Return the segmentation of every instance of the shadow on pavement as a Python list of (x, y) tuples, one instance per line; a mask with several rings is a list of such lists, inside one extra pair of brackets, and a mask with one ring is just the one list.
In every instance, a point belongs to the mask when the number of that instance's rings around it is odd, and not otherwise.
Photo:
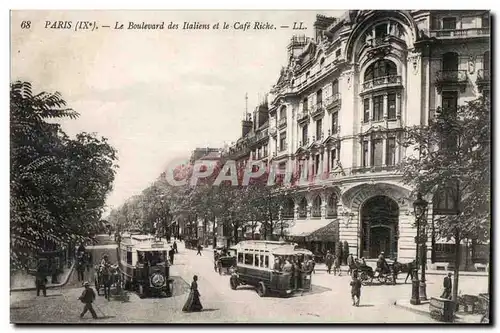
[(310, 291), (304, 291), (303, 293), (300, 291), (298, 291), (288, 297), (294, 298), (292, 297), (304, 297), (310, 295), (318, 294), (322, 293), (333, 290), (330, 288), (325, 287), (316, 285), (312, 285), (312, 287)]
[(369, 304), (360, 304), (362, 305), (358, 305), (358, 307), (372, 307), (375, 305)]
[(210, 308), (206, 308), (205, 310), (205, 308), (201, 311), (204, 312), (208, 312), (217, 311), (220, 309)]
[(97, 320), (108, 319), (115, 318), (115, 316), (111, 316), (107, 315), (105, 316), (97, 316), (99, 317), (94, 320)]

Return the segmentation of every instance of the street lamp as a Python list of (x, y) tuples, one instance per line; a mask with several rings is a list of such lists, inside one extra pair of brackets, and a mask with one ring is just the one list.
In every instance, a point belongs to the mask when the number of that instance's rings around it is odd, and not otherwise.
[[(423, 199), (421, 193), (417, 193), (417, 198), (413, 204), (416, 222), (417, 231), (417, 235), (415, 239), (416, 247), (416, 264), (414, 268), (412, 284), (412, 296), (410, 303), (414, 305), (418, 305), (421, 304), (421, 300), (426, 300), (425, 268), (426, 264), (426, 229), (425, 231), (426, 223), (426, 215), (428, 202)], [(419, 258), (422, 268), (422, 276), (420, 281), (418, 277)], [(421, 255), (419, 256), (419, 247), (421, 247)]]

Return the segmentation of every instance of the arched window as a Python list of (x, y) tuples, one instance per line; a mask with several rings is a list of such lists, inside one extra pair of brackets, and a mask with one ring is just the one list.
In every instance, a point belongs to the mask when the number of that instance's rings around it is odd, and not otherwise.
[(300, 202), (299, 205), (299, 218), (305, 218), (307, 215), (307, 201), (305, 197), (303, 197)]
[(294, 208), (295, 204), (292, 198), (287, 198), (289, 199), (286, 199), (283, 211), (283, 218), (288, 219), (293, 219), (294, 217)]
[(286, 106), (282, 106), (280, 110), (280, 119), (282, 119), (286, 118)]
[(364, 76), (364, 82), (371, 80), (381, 77), (393, 76), (397, 75), (397, 68), (395, 64), (389, 60), (383, 59), (377, 61), (369, 66), (366, 70)]
[(338, 199), (336, 194), (334, 193), (333, 193), (328, 197), (327, 206), (327, 217), (337, 217), (337, 211)]
[(457, 71), (459, 66), (458, 55), (458, 54), (453, 52), (450, 52), (443, 54), (442, 66), (442, 70), (445, 71)]
[(448, 215), (457, 214), (458, 210), (458, 194), (457, 190), (452, 186), (444, 188), (439, 188), (434, 195), (433, 200), (433, 213), (437, 215)]
[(491, 52), (487, 51), (483, 54), (483, 68), (485, 71), (489, 71), (490, 69), (490, 53)]
[(317, 195), (313, 201), (312, 214), (313, 217), (321, 217), (321, 209), (322, 201), (320, 195)]
[(316, 94), (316, 104), (317, 106), (321, 106), (322, 105), (323, 93), (322, 89), (319, 89)]

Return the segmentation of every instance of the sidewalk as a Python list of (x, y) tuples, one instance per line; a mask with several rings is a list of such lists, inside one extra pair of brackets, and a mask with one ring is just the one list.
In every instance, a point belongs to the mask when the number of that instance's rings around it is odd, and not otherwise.
[[(27, 291), (31, 291), (36, 290), (35, 281), (35, 277), (28, 274), (24, 271), (19, 270), (10, 276), (10, 292)], [(49, 289), (55, 288), (62, 287), (68, 283), (70, 277), (73, 272), (74, 268), (74, 262), (69, 269), (65, 267), (62, 273), (58, 276), (60, 283), (55, 284), (51, 283), (47, 283), (46, 288)], [(48, 277), (49, 282), (51, 277)]]
[[(402, 308), (415, 313), (426, 315), (430, 317), (430, 308), (429, 301), (425, 301), (420, 305), (412, 305), (409, 300), (399, 300), (395, 302), (395, 306)], [(480, 314), (474, 314), (456, 313), (453, 323), (476, 324), (480, 323), (482, 315)]]

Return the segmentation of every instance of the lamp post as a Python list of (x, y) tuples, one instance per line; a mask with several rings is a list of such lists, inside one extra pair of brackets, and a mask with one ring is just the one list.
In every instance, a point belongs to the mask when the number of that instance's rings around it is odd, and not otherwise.
[[(421, 304), (421, 300), (426, 300), (425, 268), (426, 264), (426, 244), (425, 246), (426, 238), (426, 215), (428, 202), (423, 199), (421, 193), (417, 193), (417, 198), (413, 204), (416, 222), (417, 231), (417, 235), (415, 239), (416, 247), (416, 263), (413, 276), (412, 285), (412, 297), (410, 301), (411, 304), (416, 305)], [(422, 267), (422, 274), (420, 281), (418, 277), (418, 269), (419, 263)], [(420, 246), (421, 251), (418, 250)], [(420, 257), (419, 252), (421, 252)]]

